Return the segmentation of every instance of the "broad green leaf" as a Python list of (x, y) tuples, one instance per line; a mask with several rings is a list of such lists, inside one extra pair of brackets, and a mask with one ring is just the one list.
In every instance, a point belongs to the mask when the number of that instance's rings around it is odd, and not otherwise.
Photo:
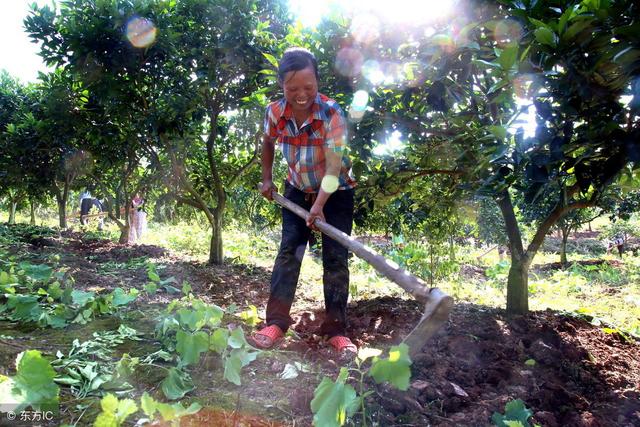
[(223, 328), (218, 328), (212, 333), (210, 340), (210, 347), (220, 355), (227, 347), (227, 342), (229, 335), (228, 329)]
[(488, 127), (488, 129), (496, 138), (501, 139), (505, 139), (507, 136), (507, 129), (501, 126), (493, 125)]
[(182, 326), (186, 326), (190, 331), (196, 331), (202, 328), (206, 322), (205, 316), (205, 312), (201, 310), (191, 310), (184, 308), (177, 311), (179, 321)]
[(176, 351), (180, 354), (181, 360), (184, 364), (196, 364), (200, 359), (200, 353), (206, 352), (209, 348), (209, 335), (203, 331), (192, 333), (179, 330), (176, 335), (177, 342)]
[(146, 416), (152, 419), (156, 411), (158, 402), (145, 391), (141, 398), (141, 408)]
[(162, 381), (161, 386), (163, 392), (168, 399), (173, 400), (182, 398), (185, 394), (194, 389), (193, 382), (188, 374), (176, 368), (170, 368), (167, 377)]
[(224, 378), (237, 385), (241, 385), (240, 370), (247, 365), (257, 357), (258, 352), (249, 352), (242, 348), (232, 350), (230, 354), (224, 359)]
[(73, 290), (71, 293), (73, 304), (75, 304), (81, 307), (87, 304), (87, 302), (92, 301), (96, 295), (92, 292), (86, 292), (79, 290)]
[(248, 346), (244, 333), (241, 327), (236, 327), (231, 333), (228, 340), (228, 345), (232, 348), (236, 349), (244, 346)]
[(341, 426), (345, 424), (347, 416), (351, 415), (355, 412), (357, 404), (359, 400), (355, 389), (350, 385), (345, 383), (348, 376), (348, 370), (343, 367), (340, 371), (339, 375), (335, 382), (332, 382), (330, 378), (325, 377), (317, 387), (314, 392), (314, 397), (311, 403), (311, 409), (314, 415), (313, 421), (315, 426), (330, 427)]
[(126, 399), (120, 400), (112, 394), (107, 394), (101, 401), (102, 413), (99, 414), (94, 423), (94, 427), (118, 427), (122, 425), (127, 418), (138, 410), (138, 408), (134, 401), (130, 399)]
[(42, 264), (34, 265), (27, 262), (21, 262), (18, 266), (20, 269), (24, 270), (26, 275), (32, 279), (32, 280), (45, 282), (49, 280), (53, 272), (52, 268), (46, 265)]
[(156, 407), (164, 421), (172, 421), (186, 415), (196, 414), (201, 408), (201, 406), (197, 403), (192, 403), (189, 407), (185, 409), (179, 402), (173, 404), (157, 403)]
[(532, 416), (532, 411), (527, 408), (521, 399), (517, 399), (507, 403), (505, 406), (505, 411), (504, 415), (497, 413), (497, 412), (492, 415), (492, 422), (499, 427), (511, 427), (520, 425), (524, 427), (530, 427), (528, 420)]
[(47, 292), (52, 299), (56, 300), (62, 297), (63, 291), (59, 282), (57, 282), (57, 281), (48, 286)]
[(113, 298), (112, 302), (113, 306), (121, 306), (126, 305), (133, 301), (137, 298), (138, 294), (138, 289), (131, 289), (127, 294), (123, 289), (119, 287), (112, 292)]
[(249, 326), (255, 326), (260, 320), (258, 316), (258, 314), (257, 307), (253, 305), (250, 305), (247, 310), (242, 312), (239, 314), (240, 318), (244, 320)]
[[(58, 401), (59, 387), (54, 383), (55, 373), (48, 360), (44, 359), (39, 351), (35, 350), (28, 350), (18, 355), (16, 361), (17, 375), (11, 379), (12, 385), (11, 394), (19, 405), (19, 411), (29, 406), (36, 410), (55, 411), (58, 409)], [(3, 399), (10, 396), (5, 396), (5, 389), (0, 392)]]
[(539, 28), (534, 31), (535, 38), (539, 43), (553, 47), (557, 47), (557, 36), (553, 31), (548, 28)]
[(375, 358), (370, 369), (369, 374), (378, 384), (386, 380), (400, 390), (407, 390), (409, 386), (409, 382), (411, 374), (410, 366), (411, 362), (408, 353), (408, 347), (405, 343), (391, 347), (389, 351), (389, 357), (385, 359)]
[(509, 70), (515, 65), (517, 57), (518, 49), (518, 45), (514, 44), (508, 46), (503, 49), (498, 58), (498, 61), (504, 70)]
[(148, 271), (148, 278), (152, 281), (157, 283), (158, 282), (161, 280), (159, 275), (154, 271)]
[(42, 315), (42, 310), (38, 302), (38, 297), (31, 295), (8, 295), (7, 300), (8, 298), (7, 304), (8, 308), (13, 309), (12, 317), (14, 320), (31, 321), (37, 320)]

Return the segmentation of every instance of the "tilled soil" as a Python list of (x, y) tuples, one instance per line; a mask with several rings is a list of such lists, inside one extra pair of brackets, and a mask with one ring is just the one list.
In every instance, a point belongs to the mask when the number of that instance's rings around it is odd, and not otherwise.
[[(457, 302), (446, 326), (427, 344), (413, 361), (410, 389), (404, 393), (372, 382), (367, 386), (375, 392), (367, 399), (370, 420), (386, 426), (490, 426), (493, 412), (504, 412), (505, 403), (520, 398), (534, 414), (531, 421), (542, 426), (640, 426), (640, 344), (632, 338), (615, 333), (608, 333), (584, 320), (551, 311), (533, 312), (525, 316), (509, 317), (501, 310)], [(269, 290), (269, 272), (252, 266), (228, 265), (213, 267), (184, 262), (160, 248), (149, 246), (130, 247), (107, 242), (83, 241), (81, 235), (67, 235), (64, 240), (44, 245), (32, 244), (31, 252), (55, 252), (64, 254), (64, 263), (76, 268), (76, 284), (80, 287), (110, 286), (96, 270), (101, 261), (122, 261), (141, 256), (161, 258), (168, 264), (165, 273), (190, 282), (196, 295), (221, 306), (249, 303), (264, 308)], [(398, 343), (418, 322), (424, 307), (414, 300), (386, 297), (353, 301), (349, 305), (349, 336), (359, 346), (384, 348)], [(334, 378), (341, 366), (317, 332), (322, 319), (321, 301), (311, 302), (299, 294), (292, 313), (294, 337), (288, 337), (280, 348), (318, 365), (323, 373)], [(310, 425), (312, 418), (309, 407), (315, 385), (300, 380), (299, 389), (293, 388), (289, 395), (288, 424)], [(282, 368), (272, 358), (261, 358), (253, 363), (257, 377), (250, 383), (251, 395), (268, 395), (278, 379), (260, 377)], [(141, 288), (145, 271), (126, 271), (120, 284)], [(271, 425), (269, 420), (247, 422), (242, 425)], [(149, 301), (142, 292), (137, 302), (138, 308)], [(190, 419), (190, 425), (198, 425), (198, 417)], [(360, 425), (359, 415), (354, 421)]]

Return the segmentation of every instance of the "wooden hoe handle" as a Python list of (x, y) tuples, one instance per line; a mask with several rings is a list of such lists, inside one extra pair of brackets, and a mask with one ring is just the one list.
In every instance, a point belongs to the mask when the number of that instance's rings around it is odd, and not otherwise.
[[(429, 288), (427, 283), (401, 268), (395, 263), (388, 260), (384, 257), (340, 230), (321, 220), (316, 218), (314, 224), (320, 231), (341, 244), (373, 267), (381, 274), (400, 286), (404, 290), (410, 294), (417, 300), (425, 304), (425, 311), (419, 324), (404, 340), (409, 346), (414, 354), (421, 349), (427, 339), (433, 335), (446, 321), (453, 305), (453, 299), (438, 288)], [(287, 199), (274, 190), (271, 195), (276, 203), (306, 220), (309, 215), (308, 211)], [(261, 183), (257, 187), (261, 189)]]

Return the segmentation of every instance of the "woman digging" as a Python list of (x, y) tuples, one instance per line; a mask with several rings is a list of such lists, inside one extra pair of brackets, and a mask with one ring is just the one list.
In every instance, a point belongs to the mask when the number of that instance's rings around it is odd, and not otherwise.
[[(292, 323), (290, 312), (296, 289), (302, 260), (315, 220), (320, 219), (348, 234), (352, 231), (355, 181), (350, 176), (351, 163), (346, 153), (346, 125), (343, 113), (336, 101), (318, 92), (318, 67), (314, 55), (306, 49), (296, 47), (286, 50), (279, 64), (278, 81), (284, 92), (283, 98), (268, 105), (265, 116), (262, 149), (262, 195), (272, 200), (272, 191), (278, 191), (272, 180), (272, 172), (275, 144), (279, 144), (288, 165), (288, 173), (283, 196), (310, 212), (307, 222), (286, 209), (282, 209), (282, 239), (271, 277), (270, 295), (266, 310), (266, 327), (253, 334), (252, 339), (257, 347), (267, 349), (277, 344)], [(320, 329), (320, 334), (327, 337), (329, 344), (340, 354), (353, 354), (358, 350), (346, 335), (346, 310), (349, 286), (348, 250), (323, 233), (322, 240), (323, 286), (325, 305), (325, 318)]]

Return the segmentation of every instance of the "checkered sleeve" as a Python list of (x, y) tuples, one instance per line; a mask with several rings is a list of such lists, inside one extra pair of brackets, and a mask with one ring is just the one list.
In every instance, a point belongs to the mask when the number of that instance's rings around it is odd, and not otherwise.
[(332, 107), (331, 113), (329, 119), (325, 123), (325, 142), (324, 144), (325, 148), (330, 149), (337, 153), (343, 153), (346, 147), (347, 137), (346, 133), (347, 131), (346, 122), (344, 118), (344, 115), (340, 107), (335, 103)]
[(264, 133), (265, 135), (275, 139), (277, 136), (277, 131), (276, 122), (274, 118), (273, 108), (273, 104), (269, 104), (266, 109), (264, 120)]

